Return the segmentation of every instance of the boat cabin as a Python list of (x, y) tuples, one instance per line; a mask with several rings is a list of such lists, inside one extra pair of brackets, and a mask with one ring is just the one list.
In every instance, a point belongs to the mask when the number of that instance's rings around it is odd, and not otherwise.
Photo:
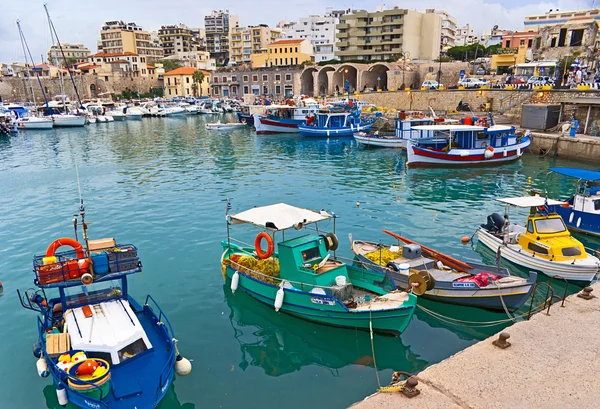
[(514, 146), (517, 142), (518, 136), (515, 132), (517, 128), (509, 126), (498, 125), (486, 128), (481, 126), (461, 125), (424, 125), (411, 128), (418, 132), (417, 141), (419, 147), (428, 148), (435, 150), (448, 151), (451, 149), (473, 149), (500, 148)]
[(360, 124), (360, 116), (355, 116), (347, 111), (342, 113), (320, 113), (316, 114), (316, 118), (309, 124), (309, 121), (307, 119), (307, 125), (310, 125), (320, 128), (335, 129), (347, 128), (355, 125)]

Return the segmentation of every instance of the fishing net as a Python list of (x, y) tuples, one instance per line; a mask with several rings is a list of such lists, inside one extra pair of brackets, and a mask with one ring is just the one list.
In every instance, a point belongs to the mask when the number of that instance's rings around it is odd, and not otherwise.
[(243, 255), (235, 254), (230, 257), (230, 260), (224, 260), (224, 264), (228, 262), (236, 269), (241, 272), (256, 279), (273, 284), (277, 284), (279, 280), (276, 280), (275, 277), (279, 277), (280, 271), (280, 265), (278, 259), (271, 257), (267, 259), (261, 260), (249, 255)]
[(389, 262), (402, 256), (402, 252), (400, 248), (398, 252), (393, 252), (388, 248), (380, 248), (382, 249), (365, 254), (365, 257), (379, 265), (385, 266)]

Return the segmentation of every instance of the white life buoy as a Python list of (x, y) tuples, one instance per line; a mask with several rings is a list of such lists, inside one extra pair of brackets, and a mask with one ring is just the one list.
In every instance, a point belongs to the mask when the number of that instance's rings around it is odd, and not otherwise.
[(277, 292), (274, 304), (275, 310), (277, 312), (279, 311), (283, 304), (284, 296), (284, 289), (281, 287), (280, 287)]
[(238, 271), (235, 271), (232, 277), (231, 282), (231, 287), (230, 287), (233, 294), (237, 290), (239, 282), (239, 275)]

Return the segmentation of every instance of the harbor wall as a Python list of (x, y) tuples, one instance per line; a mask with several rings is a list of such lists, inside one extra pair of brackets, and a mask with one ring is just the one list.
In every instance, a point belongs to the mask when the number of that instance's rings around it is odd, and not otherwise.
[[(376, 393), (351, 407), (355, 409), (385, 409), (398, 408), (411, 409), (452, 408), (489, 409), (518, 408), (523, 409), (548, 408), (597, 408), (600, 401), (600, 389), (597, 385), (597, 380), (600, 375), (600, 361), (596, 358), (600, 349), (600, 339), (596, 336), (600, 330), (600, 298), (584, 299), (572, 294), (561, 308), (560, 301), (553, 305), (547, 315), (545, 310), (534, 315), (531, 320), (517, 322), (503, 331), (510, 335), (507, 341), (512, 344), (504, 350), (492, 344), (499, 338), (497, 334), (470, 347), (441, 362), (426, 369), (417, 375), (419, 395), (410, 399), (400, 393)], [(600, 283), (595, 283), (591, 294), (600, 292)]]
[[(143, 78), (141, 77), (112, 77), (107, 81), (101, 76), (91, 74), (89, 75), (75, 75), (74, 79), (80, 96), (83, 99), (93, 98), (98, 94), (107, 92), (120, 93), (127, 89), (144, 93), (148, 92), (153, 88), (162, 88), (162, 81), (152, 77)], [(0, 80), (0, 95), (5, 103), (12, 102), (20, 102), (29, 101), (31, 93), (29, 83), (26, 78), (2, 77)], [(60, 94), (60, 83), (58, 78), (40, 78), (44, 91), (48, 99)], [(73, 102), (77, 99), (73, 85), (69, 77), (63, 79), (64, 87), (64, 92)], [(44, 101), (37, 79), (32, 79), (33, 90), (36, 98), (36, 103), (41, 105)]]
[(600, 157), (600, 138), (594, 137), (590, 137), (579, 135), (575, 137), (566, 136), (561, 134), (537, 133), (532, 133), (532, 142), (529, 148), (529, 152), (543, 156), (549, 156), (597, 162)]

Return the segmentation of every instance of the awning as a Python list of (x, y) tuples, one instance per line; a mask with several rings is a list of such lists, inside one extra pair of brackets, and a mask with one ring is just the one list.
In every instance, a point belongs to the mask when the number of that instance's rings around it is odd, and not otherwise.
[(593, 181), (600, 180), (600, 171), (596, 171), (583, 169), (573, 168), (551, 168), (550, 170), (554, 172), (562, 175), (589, 181)]
[(314, 223), (332, 218), (334, 216), (323, 210), (317, 212), (310, 210), (296, 207), (282, 203), (260, 207), (256, 207), (240, 213), (231, 216), (232, 224), (238, 224), (249, 223), (254, 225), (260, 227), (275, 231), (279, 231), (296, 227), (300, 222), (303, 225)]
[(525, 197), (506, 198), (500, 199), (496, 199), (500, 202), (508, 204), (513, 206), (525, 208), (532, 207), (536, 207), (546, 205), (561, 205), (565, 203), (564, 201), (559, 201), (551, 199), (546, 198), (541, 196), (523, 196)]

